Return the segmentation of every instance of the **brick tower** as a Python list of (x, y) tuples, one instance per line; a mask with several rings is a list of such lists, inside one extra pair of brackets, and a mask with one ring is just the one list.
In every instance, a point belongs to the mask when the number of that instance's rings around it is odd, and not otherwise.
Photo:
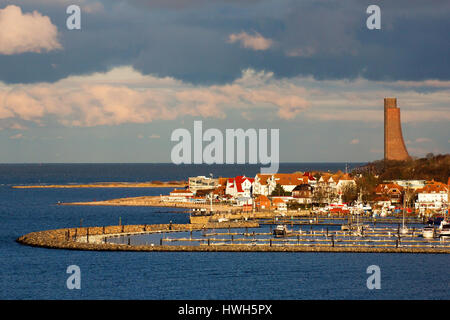
[(385, 98), (384, 101), (384, 160), (410, 160), (410, 157), (408, 153), (403, 139), (402, 132), (400, 117), (400, 110), (397, 106), (397, 98)]

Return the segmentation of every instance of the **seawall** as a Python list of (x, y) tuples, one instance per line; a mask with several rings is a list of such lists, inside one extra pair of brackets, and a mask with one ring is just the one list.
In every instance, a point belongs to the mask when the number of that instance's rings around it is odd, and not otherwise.
[(153, 251), (160, 252), (317, 252), (370, 253), (422, 253), (441, 254), (450, 253), (450, 249), (444, 248), (371, 247), (367, 246), (339, 247), (320, 245), (315, 246), (297, 245), (251, 245), (233, 244), (186, 246), (172, 245), (133, 245), (121, 244), (101, 243), (101, 241), (94, 241), (93, 243), (83, 242), (73, 240), (74, 237), (84, 237), (85, 239), (91, 236), (115, 235), (119, 234), (124, 235), (137, 233), (150, 232), (191, 231), (215, 228), (215, 229), (240, 228), (254, 228), (260, 226), (255, 222), (228, 222), (226, 223), (211, 223), (203, 225), (195, 224), (170, 224), (148, 225), (131, 225), (96, 227), (70, 228), (33, 232), (20, 237), (16, 241), (22, 244), (31, 246), (55, 249), (101, 251), (136, 251), (149, 252)]

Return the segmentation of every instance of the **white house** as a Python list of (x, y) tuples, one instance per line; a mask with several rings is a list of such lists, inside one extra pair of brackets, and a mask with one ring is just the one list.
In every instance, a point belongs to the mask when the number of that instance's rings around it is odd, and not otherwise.
[(423, 210), (430, 209), (438, 210), (444, 208), (448, 205), (448, 186), (443, 183), (432, 181), (426, 184), (423, 188), (417, 190), (418, 198), (416, 204), (416, 208)]
[(243, 197), (251, 197), (252, 195), (252, 189), (254, 181), (254, 179), (252, 178), (248, 178), (244, 176), (236, 176), (238, 177), (228, 179), (225, 191), (225, 193), (230, 195), (234, 198)]

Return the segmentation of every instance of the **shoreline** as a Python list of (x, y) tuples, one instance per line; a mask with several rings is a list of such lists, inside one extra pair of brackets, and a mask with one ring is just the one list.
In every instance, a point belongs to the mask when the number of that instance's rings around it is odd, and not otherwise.
[[(162, 201), (161, 200), (160, 196), (142, 196), (140, 197), (132, 197), (120, 198), (98, 201), (77, 202), (63, 203), (59, 203), (59, 205), (89, 206), (137, 206), (160, 207), (180, 208), (191, 209), (210, 209), (210, 204), (206, 203), (192, 203), (184, 202)], [(223, 204), (213, 204), (213, 210), (222, 212), (235, 211), (240, 211), (241, 208)]]

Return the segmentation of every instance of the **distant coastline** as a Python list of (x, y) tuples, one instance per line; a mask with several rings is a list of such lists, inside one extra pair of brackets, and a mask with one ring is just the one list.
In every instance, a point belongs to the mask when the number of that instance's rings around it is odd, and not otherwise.
[(187, 186), (187, 184), (184, 180), (179, 182), (103, 182), (84, 184), (65, 184), (43, 185), (17, 185), (11, 187), (13, 188), (23, 189), (42, 188), (183, 188)]

